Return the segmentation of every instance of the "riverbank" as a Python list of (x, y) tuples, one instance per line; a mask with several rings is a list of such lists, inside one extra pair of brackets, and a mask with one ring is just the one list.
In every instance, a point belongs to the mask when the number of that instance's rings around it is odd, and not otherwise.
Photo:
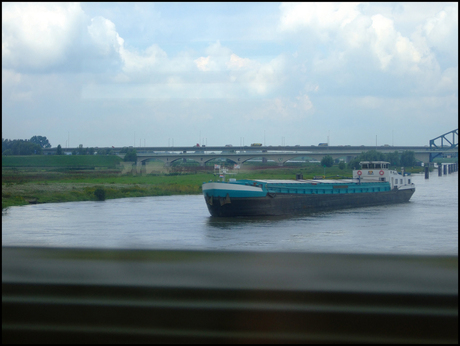
[[(2, 209), (7, 207), (31, 204), (79, 201), (94, 201), (101, 198), (95, 195), (96, 190), (104, 190), (104, 199), (135, 197), (200, 194), (202, 182), (219, 179), (214, 174), (212, 167), (201, 169), (184, 166), (165, 168), (161, 163), (155, 162), (149, 163), (144, 174), (131, 173), (131, 163), (110, 163), (103, 161), (96, 161), (85, 165), (81, 162), (79, 167), (73, 166), (68, 163), (50, 163), (42, 167), (31, 165), (25, 167), (17, 165), (2, 167)], [(352, 171), (348, 169), (341, 170), (336, 166), (324, 169), (319, 164), (305, 164), (281, 167), (277, 166), (249, 165), (243, 165), (241, 169), (235, 172), (237, 179), (295, 179), (297, 173), (301, 173), (306, 180), (326, 174), (326, 178), (351, 177)], [(405, 170), (415, 172), (421, 169)]]

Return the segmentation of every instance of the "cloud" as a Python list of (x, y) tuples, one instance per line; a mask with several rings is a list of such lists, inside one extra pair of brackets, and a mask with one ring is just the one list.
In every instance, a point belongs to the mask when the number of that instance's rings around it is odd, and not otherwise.
[(280, 6), (281, 16), (279, 26), (280, 31), (296, 31), (306, 27), (311, 27), (315, 28), (315, 32), (323, 39), (328, 39), (328, 32), (338, 30), (350, 23), (360, 14), (357, 7), (360, 3), (284, 3)]
[(127, 49), (122, 46), (120, 50), (120, 55), (124, 63), (123, 67), (123, 71), (129, 74), (132, 73), (145, 75), (146, 74), (160, 70), (163, 70), (163, 66), (159, 66), (168, 64), (167, 58), (167, 54), (160, 48), (155, 44), (149, 47), (142, 52), (138, 52)]
[(370, 29), (372, 33), (372, 38), (369, 43), (372, 51), (379, 61), (381, 70), (386, 70), (390, 67), (398, 69), (398, 72), (407, 71), (418, 71), (418, 65), (422, 60), (423, 52), (419, 51), (411, 41), (406, 37), (404, 37), (394, 28), (393, 21), (381, 15), (376, 15), (371, 18), (372, 22)]
[(458, 3), (454, 3), (447, 6), (433, 17), (429, 18), (423, 26), (423, 32), (428, 42), (429, 46), (433, 47), (444, 52), (451, 52), (456, 46), (458, 52)]
[(68, 52), (72, 45), (79, 41), (80, 24), (84, 19), (84, 14), (79, 4), (73, 3), (2, 3), (2, 66), (7, 68), (26, 69), (38, 71), (63, 63), (69, 58)]
[(197, 69), (204, 72), (221, 72), (221, 82), (238, 84), (247, 92), (248, 90), (251, 94), (260, 96), (267, 95), (276, 85), (278, 88), (283, 81), (283, 74), (285, 67), (285, 58), (281, 55), (268, 62), (264, 63), (248, 58), (240, 57), (228, 48), (223, 46), (218, 41), (209, 46), (206, 50), (209, 55), (205, 57), (200, 57), (194, 60)]
[(227, 64), (228, 69), (233, 70), (245, 70), (256, 67), (257, 63), (254, 61), (247, 58), (242, 58), (238, 56), (235, 54), (231, 54), (230, 59), (230, 60)]
[(120, 52), (123, 47), (124, 40), (119, 36), (116, 30), (114, 23), (107, 19), (98, 15), (97, 17), (91, 19), (91, 24), (87, 27), (88, 32), (97, 51), (98, 55), (105, 57), (112, 56), (115, 54), (120, 54)]
[(262, 99), (258, 105), (258, 109), (251, 112), (245, 117), (244, 121), (268, 121), (272, 124), (284, 124), (288, 123), (290, 124), (295, 123), (300, 124), (299, 122), (309, 118), (316, 112), (312, 102), (307, 94), (301, 94), (293, 99), (286, 97), (279, 97)]
[[(62, 124), (67, 130), (85, 117), (82, 131), (98, 127), (100, 120), (116, 123), (120, 132), (133, 131), (141, 123), (152, 129), (160, 117), (165, 128), (173, 117), (180, 119), (183, 138), (187, 138), (190, 127), (207, 125), (211, 129), (221, 116), (234, 127), (228, 133), (248, 132), (235, 137), (245, 136), (267, 124), (267, 133), (295, 133), (300, 144), (305, 136), (316, 136), (320, 130), (312, 130), (310, 121), (314, 114), (315, 129), (327, 129), (333, 124), (348, 124), (351, 131), (354, 124), (362, 123), (369, 128), (381, 128), (373, 119), (379, 117), (417, 124), (422, 114), (425, 125), (438, 114), (443, 114), (442, 125), (458, 122), (458, 4), (454, 3), (307, 3), (240, 5), (190, 6), (201, 21), (180, 6), (154, 3), (143, 8), (127, 3), (38, 4), (34, 3), (2, 3), (2, 108), (10, 125), (29, 118), (29, 130), (40, 124)], [(162, 129), (157, 136), (172, 136)], [(243, 131), (240, 124), (248, 120), (248, 125)], [(420, 126), (411, 128), (419, 136)], [(21, 133), (23, 127), (16, 125), (16, 132)], [(43, 132), (52, 129), (43, 125)]]
[(208, 57), (200, 57), (194, 61), (197, 67), (200, 71), (208, 71), (210, 70), (209, 66), (210, 56), (206, 56)]
[[(403, 94), (409, 94), (415, 91), (424, 94), (437, 90), (445, 92), (448, 86), (452, 87), (451, 92), (458, 92), (454, 80), (445, 74), (445, 70), (458, 66), (458, 4), (437, 4), (438, 11), (430, 3), (416, 8), (407, 4), (385, 6), (378, 4), (295, 3), (281, 5), (278, 27), (288, 40), (301, 42), (296, 61), (301, 61), (302, 71), (298, 71), (300, 75), (305, 75), (308, 83), (329, 84), (328, 91), (332, 88), (339, 92), (341, 85), (348, 87), (342, 91), (348, 93), (354, 88), (360, 91), (362, 85), (374, 85), (377, 79), (380, 85)], [(378, 87), (372, 87), (367, 90), (385, 90)], [(333, 85), (334, 79), (337, 83)]]

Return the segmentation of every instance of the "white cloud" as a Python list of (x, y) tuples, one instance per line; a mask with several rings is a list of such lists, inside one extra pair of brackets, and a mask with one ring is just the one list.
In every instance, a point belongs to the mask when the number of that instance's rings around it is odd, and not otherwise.
[(227, 64), (228, 69), (233, 70), (237, 70), (248, 69), (256, 67), (257, 63), (247, 58), (242, 58), (238, 56), (235, 54), (231, 54), (230, 59), (230, 60)]
[(297, 127), (300, 126), (301, 122), (302, 121), (312, 116), (315, 111), (313, 104), (308, 95), (302, 94), (293, 99), (286, 97), (279, 97), (263, 99), (256, 109), (245, 116), (245, 121), (265, 121), (269, 120), (271, 124), (288, 124), (297, 123)]
[(197, 67), (200, 71), (208, 71), (211, 69), (207, 66), (209, 65), (210, 57), (210, 56), (206, 57), (201, 57), (195, 60), (194, 61)]
[(281, 15), (279, 27), (281, 31), (295, 31), (309, 26), (315, 28), (318, 35), (324, 39), (328, 37), (328, 31), (338, 30), (344, 27), (353, 21), (360, 13), (356, 8), (359, 3), (333, 3), (329, 2), (319, 3), (310, 2), (306, 3), (283, 3), (280, 7)]
[(91, 19), (91, 25), (89, 25), (87, 29), (92, 41), (96, 47), (99, 54), (103, 56), (110, 56), (114, 54), (119, 54), (123, 46), (124, 41), (118, 34), (115, 27), (115, 24), (109, 20), (100, 16)]
[(39, 69), (48, 68), (57, 64), (61, 64), (68, 58), (67, 53), (69, 48), (78, 41), (80, 24), (84, 19), (84, 15), (79, 4), (75, 3), (2, 3), (2, 66), (13, 68), (26, 68)]
[(218, 39), (215, 43), (211, 44), (207, 47), (205, 51), (208, 56), (206, 57), (200, 57), (194, 61), (198, 69), (202, 71), (224, 71), (228, 69), (228, 64), (231, 59), (232, 51), (228, 48), (221, 45)]
[(294, 106), (297, 107), (302, 111), (308, 112), (312, 110), (313, 108), (313, 104), (310, 99), (308, 95), (297, 96), (297, 104)]
[(122, 46), (120, 50), (120, 54), (122, 59), (124, 63), (123, 70), (127, 73), (139, 73), (143, 75), (153, 72), (158, 69), (160, 70), (163, 68), (159, 64), (167, 64), (167, 54), (160, 48), (154, 44), (146, 49), (140, 53), (127, 49)]
[[(212, 128), (222, 116), (234, 123), (236, 139), (270, 123), (273, 132), (280, 136), (295, 133), (300, 137), (292, 140), (303, 145), (306, 134), (314, 137), (320, 130), (311, 130), (309, 118), (315, 113), (315, 129), (328, 129), (333, 124), (349, 124), (352, 137), (352, 125), (362, 122), (369, 128), (381, 128), (373, 119), (381, 116), (408, 124), (421, 137), (419, 119), (432, 128), (441, 125), (432, 118), (442, 113), (442, 126), (458, 125), (458, 4), (420, 3), (308, 3), (243, 5), (238, 4), (192, 7), (194, 15), (176, 5), (154, 3), (139, 11), (133, 4), (96, 3), (70, 4), (2, 3), (2, 105), (8, 126), (30, 118), (29, 127), (49, 123), (48, 114), (62, 121), (65, 131), (53, 121), (57, 130), (43, 127), (43, 131), (67, 132), (72, 120), (85, 117), (82, 129), (97, 128), (101, 118), (117, 124), (121, 133), (139, 131), (135, 126), (151, 121), (145, 128), (154, 128), (158, 117), (164, 119), (159, 136), (171, 137), (178, 127), (171, 125), (171, 134), (164, 130), (173, 117), (181, 118), (182, 138), (188, 138), (190, 129), (198, 125), (187, 120), (194, 119)], [(245, 119), (250, 122), (245, 134), (238, 134)], [(107, 129), (108, 143), (113, 140), (112, 129)], [(23, 126), (16, 125), (16, 133), (21, 133)], [(212, 115), (216, 121), (206, 122)], [(197, 23), (195, 14), (203, 19)], [(121, 138), (118, 145), (126, 145)]]
[(380, 68), (384, 70), (388, 69), (390, 66), (399, 73), (407, 71), (414, 72), (418, 72), (423, 55), (409, 38), (403, 36), (394, 28), (393, 21), (380, 15), (376, 15), (372, 17), (372, 26), (371, 24), (372, 38), (370, 44), (371, 49), (380, 62)]
[(454, 3), (448, 6), (447, 6), (433, 17), (429, 18), (423, 26), (423, 31), (429, 45), (443, 51), (447, 51), (448, 52), (458, 46), (458, 3)]
[[(321, 76), (320, 83), (329, 83), (333, 80), (337, 81), (337, 86), (347, 85), (348, 90), (353, 87), (352, 81), (361, 84), (354, 87), (359, 89), (363, 83), (375, 83), (375, 79), (368, 79), (371, 74), (383, 76), (389, 81), (404, 78), (403, 83), (412, 88), (404, 90), (405, 93), (418, 92), (429, 93), (436, 89), (446, 91), (447, 86), (451, 86), (454, 93), (459, 88), (444, 74), (443, 69), (458, 65), (458, 4), (419, 4), (415, 7), (410, 4), (361, 4), (349, 3), (345, 4), (329, 3), (290, 3), (280, 5), (280, 17), (278, 27), (288, 40), (298, 41), (302, 49), (296, 60), (305, 59), (301, 65), (303, 73), (313, 81), (315, 76)], [(386, 87), (393, 89), (392, 84)]]
[[(200, 57), (194, 60), (194, 62), (198, 70), (205, 72), (213, 71), (222, 73), (222, 82), (233, 83), (238, 84), (246, 90), (256, 95), (264, 95), (271, 91), (273, 86), (279, 86), (283, 79), (283, 74), (285, 62), (283, 57), (280, 56), (266, 63), (261, 63), (255, 60), (241, 57), (232, 52), (229, 48), (222, 46), (218, 40), (216, 43), (210, 45), (205, 51), (210, 54), (206, 57)], [(238, 90), (233, 87), (227, 90)], [(238, 94), (241, 94), (241, 89)]]

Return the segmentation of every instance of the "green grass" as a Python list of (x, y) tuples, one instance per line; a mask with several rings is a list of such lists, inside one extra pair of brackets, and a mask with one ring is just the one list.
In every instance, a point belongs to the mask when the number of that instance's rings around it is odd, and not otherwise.
[(97, 167), (110, 168), (116, 168), (122, 160), (119, 156), (77, 155), (32, 155), (30, 156), (2, 156), (2, 167), (39, 167), (70, 168), (93, 168)]

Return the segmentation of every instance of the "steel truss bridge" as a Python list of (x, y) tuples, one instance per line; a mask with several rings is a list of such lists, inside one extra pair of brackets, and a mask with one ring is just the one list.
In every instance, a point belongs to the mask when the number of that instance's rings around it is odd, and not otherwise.
[[(454, 149), (458, 149), (458, 129), (456, 129), (430, 140), (430, 149), (436, 150), (430, 156), (430, 163), (435, 158), (441, 156), (445, 150)], [(452, 135), (452, 142), (448, 139), (447, 135)]]

